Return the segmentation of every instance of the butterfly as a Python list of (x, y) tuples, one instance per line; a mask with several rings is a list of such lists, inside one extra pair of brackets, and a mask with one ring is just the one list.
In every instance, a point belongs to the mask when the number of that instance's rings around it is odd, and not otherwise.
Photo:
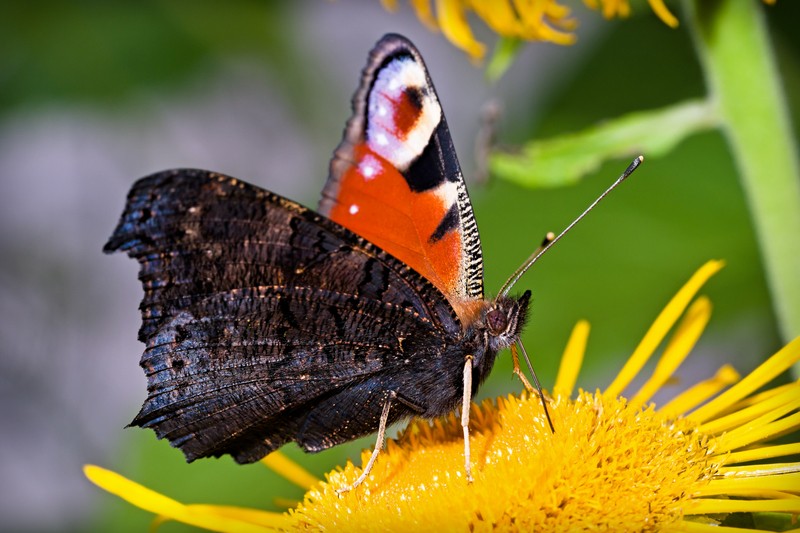
[[(476, 221), (442, 108), (420, 53), (406, 38), (389, 33), (371, 51), (352, 102), (353, 111), (332, 161), (317, 212), (236, 178), (202, 170), (182, 169), (160, 172), (134, 183), (119, 223), (103, 250), (107, 253), (123, 251), (139, 262), (144, 295), (139, 339), (146, 345), (140, 364), (147, 376), (147, 399), (130, 425), (150, 428), (184, 453), (187, 460), (230, 454), (239, 463), (254, 462), (291, 441), (313, 453), (378, 431), (378, 439), (372, 457), (354, 486), (364, 479), (379, 453), (387, 425), (412, 417), (435, 418), (461, 408), (467, 479), (471, 479), (468, 427), (470, 401), (492, 368), (499, 350), (518, 344), (530, 301), (530, 290), (516, 296), (484, 297), (482, 249)], [(513, 351), (515, 371), (529, 388)]]

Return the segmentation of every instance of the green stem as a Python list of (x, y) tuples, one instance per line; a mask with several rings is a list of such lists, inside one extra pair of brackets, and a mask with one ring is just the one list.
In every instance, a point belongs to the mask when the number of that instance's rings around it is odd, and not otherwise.
[(767, 33), (760, 3), (755, 0), (697, 0), (687, 2), (690, 22), (712, 101), (717, 106), (723, 129), (738, 167), (759, 241), (768, 283), (781, 334), (786, 342), (800, 335), (800, 174), (795, 141), (789, 122), (789, 113)]

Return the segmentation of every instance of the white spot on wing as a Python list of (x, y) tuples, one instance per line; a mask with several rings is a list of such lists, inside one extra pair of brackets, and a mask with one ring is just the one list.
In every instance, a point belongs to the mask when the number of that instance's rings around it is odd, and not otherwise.
[(366, 181), (370, 181), (374, 179), (381, 170), (381, 164), (373, 155), (367, 155), (359, 162), (358, 171), (364, 179)]
[(359, 211), (359, 209), (358, 205), (354, 204), (352, 204), (349, 208), (349, 213), (352, 215), (354, 215), (358, 213)]
[(457, 202), (458, 198), (458, 188), (455, 182), (445, 181), (434, 190), (435, 194), (442, 199), (443, 204), (448, 208)]

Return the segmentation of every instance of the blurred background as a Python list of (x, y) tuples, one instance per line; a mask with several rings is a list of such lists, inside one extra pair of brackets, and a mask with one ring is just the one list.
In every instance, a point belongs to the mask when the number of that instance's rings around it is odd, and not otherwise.
[[(440, 35), (425, 30), (405, 3), (392, 15), (375, 2), (265, 2), (232, 0), (225, 3), (152, 0), (136, 2), (35, 2), (6, 2), (0, 9), (0, 396), (4, 408), (0, 412), (0, 528), (9, 531), (143, 531), (153, 518), (90, 485), (80, 471), (85, 462), (103, 465), (184, 502), (236, 504), (281, 509), (275, 498), (298, 499), (303, 493), (260, 465), (238, 467), (228, 458), (186, 465), (181, 453), (142, 429), (124, 429), (145, 398), (145, 379), (140, 368), (138, 265), (121, 254), (107, 257), (100, 252), (120, 213), (133, 180), (161, 169), (187, 166), (219, 171), (251, 182), (313, 207), (326, 177), (328, 158), (339, 141), (367, 52), (384, 32), (400, 32), (413, 40), (424, 55), (439, 94), (466, 175), (483, 240), (487, 291), (494, 292), (549, 230), (560, 231), (626, 167), (628, 160), (610, 162), (574, 187), (534, 191), (493, 180), (475, 183), (474, 147), (482, 105), (497, 98), (506, 111), (498, 126), (498, 143), (509, 148), (529, 139), (571, 132), (627, 112), (660, 107), (706, 93), (687, 30), (667, 28), (642, 2), (628, 21), (608, 22), (576, 1), (573, 12), (580, 21), (576, 46), (529, 44), (499, 83), (488, 85), (482, 71)], [(541, 261), (520, 283), (535, 295), (525, 341), (545, 389), (552, 386), (560, 353), (576, 320), (586, 317), (593, 327), (579, 384), (590, 391), (608, 384), (668, 299), (708, 258), (724, 259), (728, 266), (703, 289), (716, 306), (710, 326), (667, 395), (712, 374), (725, 361), (746, 373), (781, 347), (751, 224), (732, 159), (719, 132), (691, 136), (667, 157), (653, 158)], [(795, 126), (800, 123), (799, 3), (783, 1), (765, 9)], [(285, 452), (318, 475), (373, 445), (373, 437), (311, 456), (290, 445)], [(503, 355), (480, 397), (490, 397), (522, 390)], [(492, 44), (495, 38), (480, 22), (472, 26), (479, 39)], [(167, 523), (163, 531), (184, 531), (186, 527)]]

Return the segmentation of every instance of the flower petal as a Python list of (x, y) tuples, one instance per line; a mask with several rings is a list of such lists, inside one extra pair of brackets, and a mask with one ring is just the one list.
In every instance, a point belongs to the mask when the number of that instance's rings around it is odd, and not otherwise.
[(668, 10), (666, 6), (663, 2), (663, 0), (648, 0), (651, 8), (660, 19), (666, 24), (672, 28), (676, 28), (678, 25), (678, 21), (676, 17)]
[[(106, 491), (116, 495), (134, 505), (158, 515), (191, 525), (213, 531), (226, 532), (245, 532), (262, 533), (266, 531), (273, 531), (272, 529), (214, 513), (208, 513), (193, 511), (190, 507), (132, 481), (112, 471), (93, 465), (84, 465), (84, 473), (89, 480)], [(282, 515), (275, 514), (276, 519), (282, 519)]]
[(683, 520), (672, 526), (667, 527), (661, 530), (661, 533), (681, 532), (682, 533), (763, 533), (763, 530), (733, 527), (718, 526), (718, 522), (707, 523)]
[(554, 387), (554, 393), (568, 397), (571, 397), (581, 367), (590, 330), (590, 325), (588, 321), (581, 320), (576, 323), (573, 329), (561, 359), (559, 369)]
[(800, 412), (780, 419), (789, 409), (797, 410), (797, 404), (774, 410), (748, 424), (726, 434), (720, 444), (715, 451), (720, 452), (738, 449), (753, 443), (766, 441), (800, 428)]
[(726, 478), (739, 480), (748, 479), (752, 480), (754, 479), (772, 476), (780, 476), (782, 480), (791, 482), (782, 486), (773, 486), (777, 490), (789, 490), (795, 492), (800, 492), (800, 463), (794, 462), (789, 463), (778, 463), (747, 465), (720, 468), (717, 474)]
[(685, 514), (690, 515), (724, 513), (739, 512), (777, 512), (800, 513), (800, 498), (795, 499), (759, 500), (704, 499), (696, 499), (686, 502), (685, 509)]
[(438, 26), (434, 17), (429, 0), (411, 0), (411, 4), (418, 18), (422, 23), (425, 26), (430, 30), (435, 32), (438, 31)]
[(730, 365), (725, 364), (721, 367), (713, 377), (696, 384), (674, 398), (659, 409), (659, 411), (669, 417), (675, 417), (685, 413), (691, 409), (702, 403), (726, 387), (735, 383), (740, 379), (740, 374)]
[(302, 488), (308, 490), (321, 480), (316, 477), (303, 468), (297, 463), (287, 457), (280, 451), (275, 451), (265, 457), (261, 461), (262, 463), (289, 481)]
[(774, 396), (781, 394), (786, 391), (795, 387), (800, 384), (800, 380), (794, 382), (772, 388), (750, 396), (734, 404), (728, 409), (722, 412), (724, 413), (737, 411), (752, 405), (761, 403), (768, 400)]
[(790, 367), (800, 359), (800, 336), (785, 346), (738, 383), (711, 401), (691, 413), (688, 417), (698, 422), (706, 422), (733, 404), (767, 383)]
[(721, 269), (725, 263), (721, 261), (709, 261), (702, 266), (671, 300), (658, 316), (616, 378), (604, 393), (610, 396), (619, 396), (625, 388), (638, 373), (689, 304), (692, 299), (709, 278)]
[(186, 508), (197, 514), (237, 519), (248, 523), (262, 526), (270, 529), (274, 528), (287, 526), (290, 522), (285, 515), (266, 511), (235, 506), (199, 504), (187, 504)]
[(733, 452), (727, 455), (725, 463), (727, 465), (754, 461), (792, 455), (800, 455), (800, 443), (766, 446), (748, 450)]
[(698, 429), (704, 433), (713, 434), (719, 434), (741, 426), (777, 408), (790, 402), (794, 399), (798, 401), (794, 402), (800, 407), (800, 384), (795, 384), (795, 387), (789, 389), (778, 395), (772, 397), (759, 403), (739, 410), (701, 425)]
[(632, 398), (631, 402), (643, 403), (647, 402), (673, 374), (689, 354), (702, 334), (711, 316), (711, 304), (709, 298), (701, 297), (692, 304), (673, 335), (657, 365), (651, 377)]
[(467, 22), (463, 7), (458, 0), (436, 0), (438, 21), (444, 35), (454, 44), (466, 52), (475, 59), (479, 59), (483, 57), (485, 53), (485, 46), (475, 39)]
[(519, 36), (522, 30), (514, 10), (508, 0), (472, 0), (471, 5), (476, 14), (494, 31), (500, 35)]

